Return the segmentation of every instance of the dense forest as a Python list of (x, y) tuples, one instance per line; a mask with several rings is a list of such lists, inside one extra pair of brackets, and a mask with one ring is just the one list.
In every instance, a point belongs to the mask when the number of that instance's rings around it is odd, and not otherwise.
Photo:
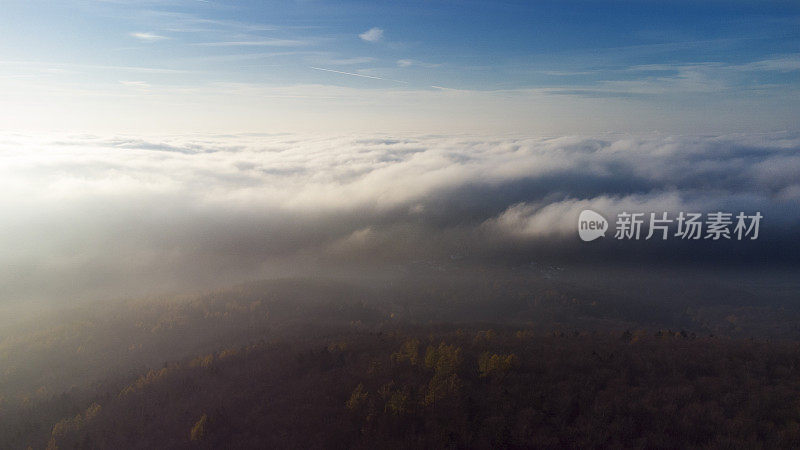
[[(331, 338), (279, 343), (261, 343), (219, 351), (157, 367), (126, 383), (105, 385), (79, 405), (68, 394), (38, 407), (67, 402), (76, 408), (41, 435), (28, 437), (36, 447), (59, 448), (432, 448), (538, 447), (543, 448), (632, 447), (644, 448), (715, 447), (798, 447), (800, 436), (800, 345), (763, 343), (696, 336), (680, 332), (562, 333), (539, 334), (528, 330), (422, 327), (394, 332), (350, 332)], [(16, 447), (26, 443), (13, 438), (5, 443)]]
[(62, 312), (50, 322), (23, 324), (0, 339), (0, 448), (431, 448), (556, 448), (797, 447), (800, 443), (800, 340), (796, 339), (798, 312), (787, 304), (759, 305), (744, 292), (679, 290), (685, 301), (631, 300), (622, 289), (599, 291), (542, 277), (500, 277), (492, 273), (475, 273), (455, 279), (442, 276), (376, 287), (336, 281), (297, 279), (266, 281), (187, 298), (162, 298), (86, 305)]

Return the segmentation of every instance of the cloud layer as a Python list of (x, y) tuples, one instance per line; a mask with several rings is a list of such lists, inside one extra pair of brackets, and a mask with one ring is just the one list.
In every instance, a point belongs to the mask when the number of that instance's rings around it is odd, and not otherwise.
[[(617, 136), (538, 138), (491, 138), (406, 135), (390, 137), (377, 135), (344, 136), (238, 135), (142, 137), (61, 136), (37, 137), (6, 135), (0, 139), (0, 204), (4, 212), (4, 232), (0, 237), (0, 261), (7, 269), (0, 277), (0, 301), (113, 292), (118, 295), (233, 282), (244, 278), (295, 273), (307, 267), (353, 267), (400, 266), (420, 261), (467, 261), (471, 264), (514, 264), (548, 260), (571, 261), (634, 261), (647, 264), (670, 259), (684, 264), (698, 259), (713, 267), (738, 258), (743, 262), (796, 264), (800, 219), (800, 135), (784, 134), (718, 136)], [(628, 243), (605, 239), (588, 245), (577, 240), (576, 221), (581, 209), (593, 209), (612, 219), (620, 211), (657, 212), (760, 211), (765, 216), (760, 241), (721, 243), (651, 242)]]
[(374, 27), (364, 32), (359, 34), (359, 37), (363, 40), (369, 42), (377, 42), (382, 40), (384, 31), (383, 29)]

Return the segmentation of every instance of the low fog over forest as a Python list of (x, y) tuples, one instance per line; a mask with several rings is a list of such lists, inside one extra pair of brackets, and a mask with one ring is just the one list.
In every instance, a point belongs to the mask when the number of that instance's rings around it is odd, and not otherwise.
[[(699, 269), (735, 266), (757, 271), (769, 266), (796, 266), (800, 233), (799, 136), (787, 133), (712, 136), (614, 135), (595, 137), (507, 138), (420, 136), (390, 137), (373, 135), (340, 137), (273, 135), (123, 137), (6, 135), (0, 145), (0, 198), (6, 217), (0, 243), (5, 271), (1, 274), (2, 306), (22, 301), (66, 303), (66, 299), (123, 297), (223, 287), (247, 280), (334, 272), (354, 276), (367, 271), (395, 272), (409, 265), (507, 266), (590, 263), (610, 267), (620, 264), (646, 265), (695, 264)], [(600, 212), (612, 222), (618, 212), (700, 212), (760, 213), (764, 216), (758, 241), (619, 241), (612, 236), (587, 244), (577, 240), (577, 216), (584, 208)]]
[[(3, 264), (0, 335), (0, 446), (14, 448), (241, 446), (336, 447), (408, 446), (525, 447), (736, 445), (769, 442), (788, 447), (800, 439), (793, 400), (780, 394), (795, 392), (800, 324), (797, 244), (800, 233), (799, 137), (789, 133), (752, 135), (698, 136), (627, 135), (549, 138), (406, 136), (316, 137), (289, 135), (183, 136), (140, 139), (87, 136), (5, 136), (0, 153), (0, 198), (8, 218), (1, 240)], [(610, 233), (596, 242), (579, 241), (576, 220), (582, 209), (596, 210), (612, 221), (618, 212), (759, 212), (764, 216), (758, 240), (619, 240)], [(614, 404), (615, 389), (645, 395), (642, 405)]]

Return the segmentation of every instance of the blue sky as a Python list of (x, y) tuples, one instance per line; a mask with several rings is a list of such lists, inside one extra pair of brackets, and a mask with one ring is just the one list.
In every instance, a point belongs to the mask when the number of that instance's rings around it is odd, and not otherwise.
[(768, 131), (796, 128), (800, 74), (800, 4), (795, 2), (517, 1), (299, 1), (279, 2), (235, 1), (10, 1), (4, 2), (0, 23), (0, 96), (10, 107), (0, 116), (9, 128), (188, 130), (251, 131), (294, 129), (438, 130), (567, 133), (656, 130), (703, 132)]

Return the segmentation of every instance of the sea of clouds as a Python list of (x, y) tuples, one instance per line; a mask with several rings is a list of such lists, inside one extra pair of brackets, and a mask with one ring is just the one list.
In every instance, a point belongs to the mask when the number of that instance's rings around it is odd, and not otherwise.
[[(0, 136), (0, 204), (3, 220), (0, 236), (0, 301), (100, 295), (124, 296), (164, 290), (221, 285), (245, 279), (298, 273), (309, 267), (395, 267), (421, 260), (510, 265), (546, 260), (600, 262), (617, 261), (688, 264), (697, 260), (708, 266), (738, 261), (749, 264), (797, 264), (800, 235), (800, 135), (789, 133), (712, 136), (619, 135), (534, 138), (416, 135), (197, 135), (149, 137), (74, 135), (28, 136), (8, 133)], [(576, 230), (578, 213), (587, 207), (603, 214), (612, 222), (618, 212), (760, 212), (765, 216), (758, 242), (618, 242), (610, 235), (594, 243), (579, 242)]]

